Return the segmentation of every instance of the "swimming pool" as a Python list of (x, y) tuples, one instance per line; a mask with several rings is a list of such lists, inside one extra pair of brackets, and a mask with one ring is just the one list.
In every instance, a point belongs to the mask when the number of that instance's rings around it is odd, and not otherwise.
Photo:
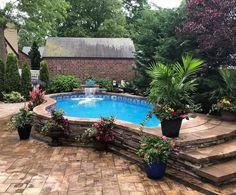
[[(121, 120), (136, 124), (139, 124), (145, 120), (147, 114), (152, 110), (152, 106), (146, 101), (142, 99), (138, 98), (129, 97), (116, 95), (112, 95), (96, 94), (90, 97), (83, 94), (75, 94), (71, 95), (61, 96), (52, 97), (57, 101), (56, 106), (57, 109), (63, 109), (66, 113), (65, 115), (70, 117), (85, 118), (100, 118), (101, 116), (106, 117), (113, 116), (118, 119)], [(160, 123), (159, 119), (153, 115), (145, 124), (146, 127), (154, 127), (159, 125)]]

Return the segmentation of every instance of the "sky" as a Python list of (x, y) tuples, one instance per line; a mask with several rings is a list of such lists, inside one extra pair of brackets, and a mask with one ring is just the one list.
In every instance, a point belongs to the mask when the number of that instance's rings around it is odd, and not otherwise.
[[(179, 6), (182, 0), (149, 0), (149, 2), (161, 7), (166, 8), (175, 8)], [(3, 8), (6, 2), (12, 1), (10, 0), (0, 0), (0, 8)]]

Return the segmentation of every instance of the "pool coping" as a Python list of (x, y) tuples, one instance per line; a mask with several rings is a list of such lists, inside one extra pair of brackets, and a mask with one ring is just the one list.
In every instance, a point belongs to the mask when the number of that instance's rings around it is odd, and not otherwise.
[[(72, 95), (79, 94), (83, 94), (81, 93), (75, 92), (72, 92), (68, 93), (62, 93), (50, 94), (45, 96), (45, 102), (39, 106), (35, 107), (33, 111), (39, 116), (45, 119), (49, 119), (51, 118), (50, 114), (47, 110), (47, 108), (56, 104), (56, 100), (52, 97), (61, 96)], [(126, 128), (132, 131), (139, 132), (141, 133), (142, 131), (145, 133), (153, 135), (161, 135), (161, 128), (160, 126), (152, 127), (142, 127), (141, 125), (133, 124), (133, 123), (117, 119), (115, 121), (115, 125), (116, 125), (122, 128)], [(203, 119), (202, 114), (194, 114), (194, 118), (189, 121), (187, 121), (183, 123), (182, 124), (181, 130), (188, 129), (194, 127), (199, 126), (199, 121), (201, 125), (202, 124), (207, 123), (207, 120), (205, 116), (203, 121)], [(71, 124), (76, 124), (80, 123), (81, 124), (98, 122), (99, 119), (91, 118), (83, 118), (71, 117), (65, 116), (66, 120), (67, 118)], [(134, 95), (123, 93), (117, 93), (103, 92), (98, 94), (108, 95), (121, 96), (139, 99), (146, 100), (146, 98), (141, 96)]]

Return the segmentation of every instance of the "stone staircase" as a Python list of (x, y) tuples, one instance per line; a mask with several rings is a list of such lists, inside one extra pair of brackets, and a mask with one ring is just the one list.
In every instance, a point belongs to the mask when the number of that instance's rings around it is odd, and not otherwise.
[[(183, 129), (180, 137), (175, 141), (180, 151), (178, 155), (173, 155), (169, 161), (169, 170), (172, 170), (168, 174), (174, 177), (190, 184), (194, 181), (196, 185), (201, 188), (205, 186), (206, 189), (216, 189), (224, 188), (224, 186), (233, 185), (236, 193), (236, 122), (227, 122), (223, 121), (217, 122), (214, 120), (210, 120), (199, 126)], [(114, 145), (110, 147), (111, 151), (127, 158), (139, 164), (142, 164), (142, 160), (135, 155), (137, 148), (131, 149), (121, 148)]]

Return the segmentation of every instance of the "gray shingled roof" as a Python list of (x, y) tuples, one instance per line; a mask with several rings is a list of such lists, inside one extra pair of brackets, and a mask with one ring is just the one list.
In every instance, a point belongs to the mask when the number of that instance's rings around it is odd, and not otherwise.
[(134, 45), (132, 40), (128, 38), (68, 38), (51, 37), (47, 39), (47, 40), (44, 52), (42, 57), (77, 57), (100, 58), (134, 58), (134, 54), (133, 54), (135, 50)]
[[(23, 47), (22, 52), (28, 55), (31, 49), (31, 47)], [(44, 51), (44, 47), (39, 47), (39, 51), (42, 58), (42, 56)]]

